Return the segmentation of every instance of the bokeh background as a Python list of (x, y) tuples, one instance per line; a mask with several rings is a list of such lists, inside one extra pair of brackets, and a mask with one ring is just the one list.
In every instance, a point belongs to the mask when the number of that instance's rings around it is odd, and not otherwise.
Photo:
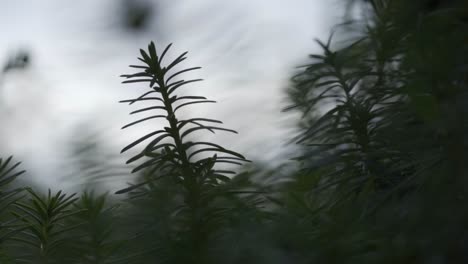
[(138, 95), (138, 87), (121, 85), (119, 75), (129, 72), (127, 65), (135, 63), (139, 48), (143, 48), (153, 39), (160, 48), (174, 42), (172, 56), (188, 49), (189, 57), (184, 66), (203, 66), (195, 75), (206, 80), (190, 87), (191, 91), (215, 99), (219, 104), (190, 108), (204, 116), (221, 119), (227, 127), (237, 130), (240, 136), (219, 135), (216, 139), (260, 164), (275, 167), (289, 158), (294, 145), (285, 143), (291, 140), (298, 117), (292, 112), (284, 113), (280, 110), (287, 105), (285, 91), (295, 68), (307, 59), (307, 55), (319, 50), (313, 39), (327, 37), (333, 25), (342, 20), (344, 11), (344, 1), (296, 0), (247, 0), (231, 1), (209, 0), (180, 0), (168, 1), (146, 0), (92, 0), (74, 1), (52, 0), (2, 1), (0, 8), (0, 60), (3, 70), (0, 80), (0, 147), (3, 153), (14, 153), (28, 171), (28, 179), (43, 187), (53, 185), (60, 188), (75, 188), (82, 174), (78, 165), (76, 153), (90, 145), (96, 147), (89, 161), (98, 157), (124, 163), (125, 158), (118, 155), (120, 149), (147, 129), (142, 127), (121, 131), (121, 127), (129, 121), (129, 107), (117, 102)]

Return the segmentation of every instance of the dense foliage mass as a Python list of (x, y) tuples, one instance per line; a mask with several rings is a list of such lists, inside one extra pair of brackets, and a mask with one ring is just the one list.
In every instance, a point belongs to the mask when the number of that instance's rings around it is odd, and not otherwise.
[[(309, 56), (309, 61), (292, 79), (287, 91), (291, 104), (285, 111), (299, 111), (304, 115), (298, 124), (300, 132), (294, 140), (301, 148), (294, 158), (295, 170), (280, 178), (271, 170), (256, 168), (250, 172), (238, 173), (234, 166), (245, 166), (249, 161), (240, 154), (212, 142), (197, 141), (193, 134), (200, 132), (236, 132), (220, 126), (223, 122), (208, 118), (181, 116), (179, 111), (193, 104), (214, 102), (202, 96), (187, 95), (182, 89), (193, 90), (190, 84), (200, 80), (181, 80), (183, 74), (199, 68), (176, 69), (185, 58), (185, 53), (166, 63), (170, 45), (159, 54), (153, 42), (140, 52), (142, 65), (131, 65), (140, 72), (126, 75), (124, 82), (147, 88), (138, 98), (121, 101), (133, 105), (143, 105), (131, 115), (149, 114), (125, 126), (124, 128), (157, 120), (156, 129), (129, 144), (121, 152), (133, 152), (127, 163), (133, 166), (134, 183), (112, 195), (95, 193), (92, 184), (87, 185), (88, 190), (79, 195), (52, 191), (44, 194), (19, 185), (16, 179), (24, 173), (10, 156), (0, 161), (0, 263), (330, 263), (468, 263), (468, 155), (467, 151), (468, 77), (468, 6), (465, 1), (434, 1), (376, 0), (356, 3), (362, 12), (360, 18), (340, 26), (348, 32), (337, 42), (331, 37), (326, 41), (317, 41), (323, 52)], [(112, 169), (103, 160), (89, 164), (84, 172), (95, 179), (109, 176)]]

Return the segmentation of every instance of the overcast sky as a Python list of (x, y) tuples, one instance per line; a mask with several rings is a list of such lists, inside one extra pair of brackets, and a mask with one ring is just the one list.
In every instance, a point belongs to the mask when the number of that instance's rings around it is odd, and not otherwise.
[(239, 135), (219, 135), (216, 140), (260, 162), (287, 159), (290, 151), (285, 142), (291, 137), (297, 116), (280, 112), (286, 104), (283, 92), (295, 67), (305, 60), (310, 52), (317, 51), (313, 38), (326, 38), (332, 25), (338, 22), (343, 13), (339, 1), (323, 0), (175, 0), (153, 1), (153, 15), (148, 27), (143, 32), (132, 32), (122, 28), (120, 0), (17, 0), (2, 2), (0, 9), (0, 63), (20, 50), (31, 52), (32, 65), (27, 70), (12, 72), (0, 79), (0, 145), (3, 157), (11, 153), (22, 159), (36, 181), (48, 184), (55, 183), (67, 166), (68, 146), (80, 135), (96, 131), (109, 147), (109, 151), (115, 152), (144, 132), (145, 128), (120, 131), (120, 127), (132, 119), (127, 115), (131, 108), (116, 102), (136, 95), (134, 87), (122, 85), (119, 75), (128, 72), (127, 65), (135, 63), (139, 48), (145, 47), (153, 39), (160, 48), (171, 42), (175, 43), (172, 55), (188, 50), (189, 56), (183, 67), (200, 66), (204, 68), (195, 74), (206, 81), (190, 88), (190, 93), (216, 100), (217, 104), (195, 108), (187, 114), (222, 119), (227, 127), (238, 130)]

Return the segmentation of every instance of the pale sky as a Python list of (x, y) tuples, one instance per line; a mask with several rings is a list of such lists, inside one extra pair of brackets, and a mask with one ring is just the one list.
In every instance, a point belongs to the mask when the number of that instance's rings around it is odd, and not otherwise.
[(34, 180), (46, 184), (62, 184), (58, 180), (69, 165), (67, 150), (75, 135), (86, 134), (86, 130), (97, 131), (109, 147), (109, 152), (116, 152), (151, 127), (143, 127), (120, 131), (120, 127), (133, 119), (127, 115), (131, 108), (116, 102), (137, 95), (135, 87), (122, 85), (118, 75), (129, 72), (128, 65), (136, 63), (139, 48), (144, 48), (152, 39), (161, 50), (168, 43), (173, 42), (172, 57), (183, 51), (190, 51), (183, 67), (202, 66), (203, 69), (193, 74), (206, 80), (187, 89), (191, 94), (206, 96), (219, 102), (212, 105), (194, 108), (187, 114), (221, 119), (227, 127), (239, 131), (238, 135), (220, 135), (215, 137), (216, 141), (244, 154), (251, 160), (277, 164), (282, 160), (287, 160), (293, 149), (285, 144), (292, 137), (297, 116), (280, 112), (286, 105), (284, 90), (295, 67), (307, 60), (307, 54), (318, 51), (313, 39), (327, 37), (332, 25), (340, 21), (343, 11), (338, 0), (167, 0), (156, 1), (154, 16), (150, 26), (145, 32), (135, 33), (123, 31), (119, 23), (119, 0), (21, 0), (9, 1), (3, 0), (0, 9), (0, 63), (22, 48), (31, 52), (32, 66), (24, 71), (12, 72), (0, 81), (0, 145), (3, 156), (13, 154), (22, 160)]

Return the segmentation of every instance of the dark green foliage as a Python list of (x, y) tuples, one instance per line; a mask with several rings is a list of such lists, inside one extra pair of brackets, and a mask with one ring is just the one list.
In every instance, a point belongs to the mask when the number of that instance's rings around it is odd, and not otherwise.
[(76, 202), (78, 198), (74, 198), (75, 194), (71, 195), (64, 194), (60, 191), (53, 195), (50, 190), (46, 197), (41, 197), (29, 188), (27, 190), (31, 196), (25, 201), (20, 201), (15, 204), (19, 213), (14, 213), (18, 218), (26, 224), (26, 228), (13, 239), (18, 243), (15, 245), (21, 253), (17, 260), (18, 261), (30, 263), (59, 263), (63, 261), (71, 261), (74, 255), (66, 255), (72, 251), (64, 251), (70, 244), (73, 240), (72, 231), (79, 225), (67, 225), (67, 221), (80, 212), (79, 210), (73, 210), (72, 205)]
[(77, 245), (77, 249), (80, 253), (78, 263), (100, 264), (113, 263), (116, 257), (122, 255), (119, 251), (125, 243), (116, 235), (117, 223), (115, 218), (117, 206), (113, 206), (109, 205), (108, 194), (96, 195), (92, 192), (85, 192), (75, 204), (77, 213), (75, 222), (79, 225), (76, 230), (79, 236)]
[(12, 218), (10, 213), (12, 208), (13, 204), (20, 199), (23, 188), (17, 188), (12, 184), (15, 179), (25, 172), (24, 170), (18, 170), (20, 163), (14, 163), (11, 156), (5, 160), (0, 158), (0, 246), (8, 239), (13, 235), (21, 230), (22, 224), (18, 222), (18, 219)]
[[(302, 164), (299, 181), (306, 176), (309, 189), (298, 193), (304, 195), (304, 219), (314, 219), (297, 232), (310, 229), (313, 235), (305, 237), (308, 245), (316, 248), (316, 252), (310, 258), (322, 263), (356, 263), (466, 263), (466, 218), (468, 213), (463, 207), (467, 187), (466, 152), (466, 88), (467, 84), (466, 49), (468, 26), (462, 21), (463, 11), (453, 8), (445, 8), (429, 11), (421, 7), (422, 1), (371, 1), (372, 5), (360, 30), (361, 36), (337, 47), (332, 47), (331, 41), (320, 43), (324, 55), (310, 55), (312, 62), (293, 78), (294, 85), (290, 94), (296, 108), (301, 110), (308, 119), (297, 141), (303, 146), (303, 154), (297, 158)], [(454, 1), (453, 6), (463, 6), (462, 2)], [(286, 206), (285, 210), (291, 210), (291, 206)]]
[[(146, 90), (139, 97), (121, 102), (139, 106), (131, 115), (148, 114), (122, 128), (143, 124), (161, 125), (123, 148), (122, 152), (132, 152), (128, 164), (134, 166), (133, 183), (111, 196), (86, 192), (79, 198), (59, 193), (42, 196), (29, 189), (27, 197), (21, 197), (22, 189), (9, 185), (23, 172), (17, 172), (10, 158), (0, 162), (0, 203), (2, 207), (0, 233), (0, 263), (186, 263), (300, 263), (468, 263), (468, 211), (465, 204), (468, 196), (467, 160), (468, 68), (468, 30), (466, 1), (437, 1), (373, 0), (350, 3), (361, 5), (364, 16), (343, 26), (353, 32), (336, 44), (331, 36), (326, 42), (317, 41), (322, 52), (308, 56), (310, 60), (292, 79), (288, 94), (293, 104), (285, 110), (301, 112), (300, 131), (294, 141), (301, 146), (290, 168), (264, 168), (238, 174), (230, 167), (248, 162), (243, 156), (214, 143), (195, 141), (194, 132), (235, 131), (218, 126), (222, 122), (208, 118), (181, 118), (180, 110), (192, 104), (214, 102), (202, 96), (187, 95), (180, 89), (200, 80), (180, 80), (182, 74), (199, 68), (176, 69), (185, 58), (186, 52), (165, 64), (171, 44), (159, 55), (153, 42), (141, 52), (142, 65), (131, 65), (140, 72), (126, 75), (124, 83), (146, 84)], [(95, 155), (83, 163), (81, 174), (96, 182), (113, 174), (114, 166), (102, 166), (105, 162)], [(91, 157), (93, 145), (84, 145), (76, 156)]]
[(200, 96), (178, 96), (179, 89), (190, 83), (199, 81), (202, 79), (179, 80), (180, 74), (199, 69), (199, 67), (184, 69), (171, 73), (178, 64), (187, 58), (184, 53), (163, 67), (163, 59), (172, 45), (168, 45), (159, 57), (153, 42), (148, 47), (148, 51), (140, 50), (143, 66), (135, 65), (130, 66), (143, 71), (134, 74), (122, 75), (128, 79), (124, 83), (147, 82), (150, 89), (137, 98), (121, 101), (130, 104), (150, 101), (155, 102), (154, 106), (140, 108), (130, 114), (153, 112), (162, 112), (131, 123), (124, 128), (152, 119), (165, 120), (167, 126), (149, 133), (125, 147), (122, 152), (128, 151), (145, 141), (150, 141), (138, 154), (131, 158), (127, 163), (143, 160), (132, 172), (146, 170), (141, 182), (122, 190), (116, 193), (130, 192), (137, 209), (143, 204), (144, 208), (153, 207), (160, 212), (136, 211), (137, 217), (143, 222), (149, 221), (143, 234), (159, 238), (149, 245), (139, 247), (147, 248), (140, 256), (153, 255), (157, 260), (169, 263), (209, 263), (208, 253), (210, 246), (217, 237), (220, 230), (228, 225), (228, 218), (234, 211), (239, 210), (231, 201), (243, 186), (236, 186), (227, 175), (236, 173), (220, 167), (220, 164), (239, 165), (247, 161), (243, 156), (214, 143), (190, 140), (192, 134), (199, 131), (207, 131), (213, 133), (220, 131), (237, 132), (218, 126), (223, 122), (207, 118), (178, 119), (178, 110), (194, 104), (215, 102)]

